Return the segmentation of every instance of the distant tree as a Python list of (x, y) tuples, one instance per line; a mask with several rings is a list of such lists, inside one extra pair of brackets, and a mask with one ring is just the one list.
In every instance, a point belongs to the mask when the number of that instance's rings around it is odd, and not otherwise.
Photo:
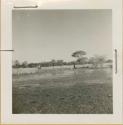
[(97, 67), (97, 63), (94, 57), (92, 57), (89, 59), (89, 63), (93, 65), (94, 69), (95, 68)]
[(101, 69), (106, 61), (106, 58), (103, 56), (97, 56), (97, 61), (100, 68), (101, 66)]
[(103, 56), (93, 56), (95, 57), (91, 57), (89, 60), (89, 62), (91, 65), (92, 63), (95, 68), (99, 67), (103, 67), (103, 65), (106, 61), (106, 58)]
[(76, 61), (80, 64), (84, 64), (88, 63), (88, 58), (87, 57), (83, 57), (79, 59)]
[(28, 67), (28, 62), (26, 61), (25, 60), (22, 64), (23, 69), (24, 68)]
[(57, 65), (60, 66), (64, 65), (64, 61), (62, 60), (57, 60)]
[(36, 64), (34, 63), (29, 63), (28, 66), (30, 68), (36, 67)]
[(110, 59), (106, 60), (106, 63), (112, 63), (112, 61), (113, 60)]
[(20, 66), (20, 62), (17, 60), (16, 59), (13, 63), (13, 67), (15, 68), (19, 68)]
[[(77, 51), (72, 54), (72, 57), (78, 58), (76, 59), (80, 61), (83, 57), (85, 54), (86, 56), (86, 52), (81, 50), (79, 51)], [(76, 66), (76, 62), (74, 62), (73, 64), (74, 66), (74, 70), (76, 68), (75, 64)]]
[(55, 66), (56, 60), (52, 59), (54, 60), (50, 60), (52, 61), (50, 62), (53, 67)]

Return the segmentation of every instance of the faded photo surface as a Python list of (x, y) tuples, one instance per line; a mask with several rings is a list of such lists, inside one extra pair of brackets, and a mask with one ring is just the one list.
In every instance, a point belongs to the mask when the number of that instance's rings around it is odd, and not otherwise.
[(13, 53), (12, 76), (12, 113), (15, 114), (113, 114), (113, 98), (112, 65), (112, 10), (96, 10), (13, 10), (12, 15), (13, 46), (14, 51)]

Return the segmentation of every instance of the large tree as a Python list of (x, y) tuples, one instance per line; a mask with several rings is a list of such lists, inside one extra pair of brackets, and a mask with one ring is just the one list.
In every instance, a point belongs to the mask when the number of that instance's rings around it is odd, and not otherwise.
[[(85, 56), (83, 55), (86, 55), (86, 52), (81, 50), (77, 51), (72, 54), (72, 57), (74, 57), (78, 60), (83, 60), (81, 59)], [(76, 68), (75, 64), (76, 66), (76, 62), (74, 62), (73, 64), (74, 66), (74, 70)]]

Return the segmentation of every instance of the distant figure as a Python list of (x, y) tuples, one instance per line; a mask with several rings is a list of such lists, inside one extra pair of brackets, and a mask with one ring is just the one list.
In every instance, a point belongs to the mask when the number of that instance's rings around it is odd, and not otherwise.
[(38, 68), (38, 71), (39, 73), (42, 68), (41, 64), (39, 64), (37, 68)]

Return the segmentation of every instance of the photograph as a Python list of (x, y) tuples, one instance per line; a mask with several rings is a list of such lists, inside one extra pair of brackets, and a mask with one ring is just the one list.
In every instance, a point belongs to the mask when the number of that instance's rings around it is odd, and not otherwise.
[(13, 48), (12, 59), (12, 114), (113, 114), (113, 68), (112, 25), (112, 9), (44, 9), (37, 9), (39, 10), (31, 9), (13, 9), (12, 12), (12, 44)]

